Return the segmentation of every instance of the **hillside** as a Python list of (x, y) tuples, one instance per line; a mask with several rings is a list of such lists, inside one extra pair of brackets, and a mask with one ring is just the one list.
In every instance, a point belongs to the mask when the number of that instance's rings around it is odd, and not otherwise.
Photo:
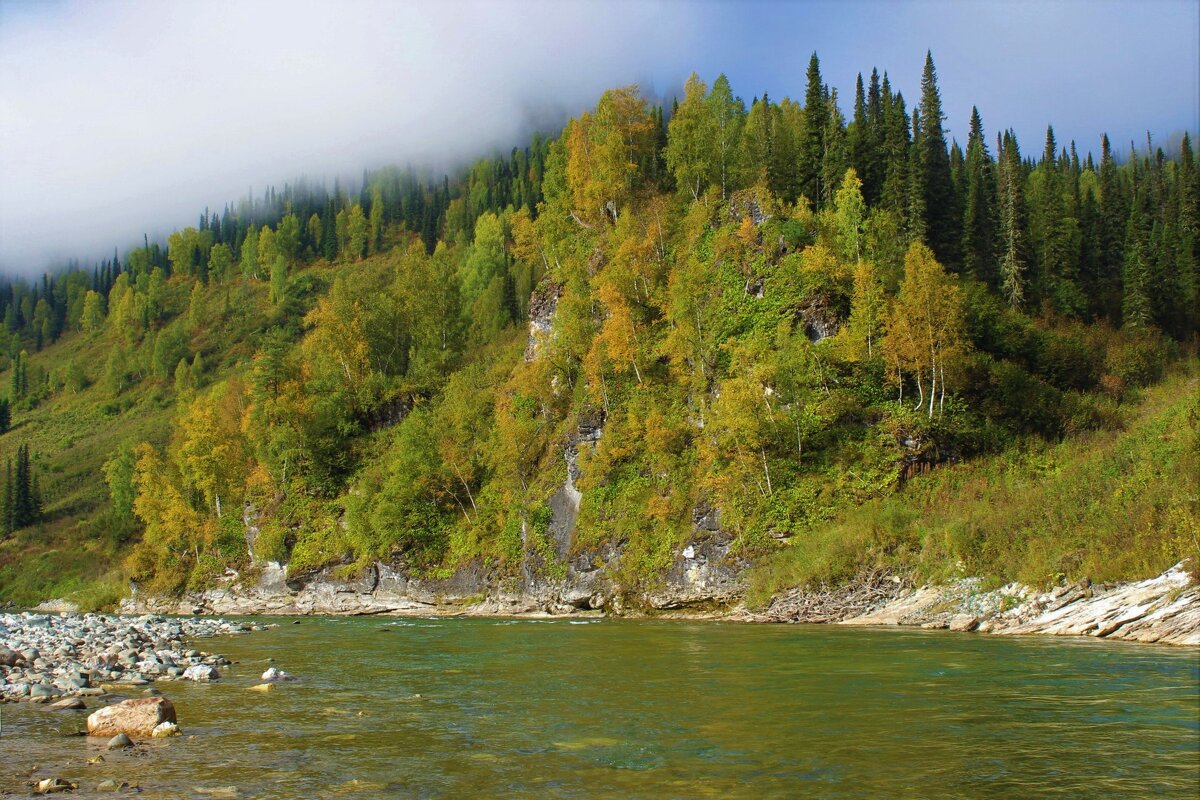
[[(207, 587), (231, 568), (247, 575), (275, 560), (295, 576), (333, 567), (343, 577), (380, 560), (433, 580), (480, 570), (498, 585), (535, 573), (550, 581), (584, 556), (632, 598), (656, 586), (689, 541), (720, 535), (760, 600), (790, 586), (848, 580), (869, 567), (1046, 584), (1087, 576), (1102, 580), (1145, 577), (1197, 554), (1195, 311), (1200, 187), (1187, 138), (1176, 161), (1147, 151), (1118, 164), (1104, 139), (1099, 163), (1047, 137), (1041, 159), (1024, 157), (1012, 132), (1000, 135), (994, 158), (977, 113), (965, 149), (945, 139), (932, 59), (914, 113), (876, 72), (860, 90), (848, 125), (814, 63), (804, 104), (756, 98), (748, 110), (722, 77), (710, 88), (694, 76), (673, 111), (651, 107), (633, 87), (612, 90), (560, 134), (437, 181), (393, 168), (366, 174), (358, 195), (303, 185), (238, 205), (106, 263), (0, 291), (12, 425), (0, 438), (6, 459), (28, 445), (34, 484), (5, 492), (0, 602), (72, 596), (89, 606), (115, 603), (132, 577), (149, 593)], [(42, 508), (17, 514), (14, 498), (33, 492)]]

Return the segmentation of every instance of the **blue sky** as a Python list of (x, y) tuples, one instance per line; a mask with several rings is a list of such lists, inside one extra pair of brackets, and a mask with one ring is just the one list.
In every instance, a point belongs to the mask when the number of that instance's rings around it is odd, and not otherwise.
[(1059, 140), (1095, 150), (1105, 130), (1120, 149), (1151, 132), (1157, 142), (1198, 125), (1200, 1), (1120, 2), (714, 2), (522, 2), (511, 0), (424, 3), (393, 0), (254, 0), (146, 0), (33, 2), (0, 0), (0, 272), (34, 274), (69, 257), (91, 261), (195, 221), (200, 210), (305, 174), (314, 177), (357, 176), (363, 167), (410, 161), (463, 159), (521, 144), (533, 120), (561, 119), (593, 105), (602, 89), (637, 81), (669, 94), (695, 69), (709, 83), (722, 70), (745, 100), (762, 93), (802, 98), (809, 55), (818, 51), (826, 81), (837, 88), (846, 115), (851, 110), (855, 74), (877, 67), (914, 103), (927, 48), (934, 52), (950, 134), (962, 140), (972, 104), (978, 105), (990, 138), (1001, 128), (1014, 127), (1027, 152), (1039, 152), (1047, 123), (1053, 123)]
[(978, 106), (988, 132), (1013, 126), (1023, 143), (1040, 149), (1047, 123), (1053, 124), (1059, 140), (1077, 139), (1081, 148), (1097, 148), (1100, 135), (1107, 130), (1114, 142), (1144, 141), (1147, 129), (1159, 136), (1197, 127), (1200, 90), (1200, 3), (1151, 0), (1135, 3), (1094, 0), (1090, 2), (883, 2), (851, 0), (844, 2), (801, 2), (705, 3), (698, 9), (713, 16), (706, 36), (710, 46), (700, 51), (697, 69), (706, 77), (723, 70), (746, 99), (766, 88), (773, 97), (802, 94), (809, 53), (818, 51), (825, 80), (838, 88), (843, 109), (850, 113), (856, 73), (868, 74), (872, 65), (886, 71), (911, 104), (917, 99), (925, 51), (933, 50), (950, 134), (964, 138), (972, 104)]

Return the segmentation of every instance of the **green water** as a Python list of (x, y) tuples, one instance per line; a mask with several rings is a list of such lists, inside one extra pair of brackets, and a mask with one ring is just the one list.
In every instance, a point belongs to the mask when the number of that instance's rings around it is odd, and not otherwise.
[[(304, 618), (301, 624), (203, 643), (238, 661), (216, 685), (160, 683), (177, 707), (184, 738), (149, 743), (133, 752), (106, 753), (103, 763), (87, 764), (102, 745), (57, 733), (83, 720), (25, 704), (4, 706), (0, 754), (0, 792), (26, 793), (33, 766), (37, 777), (60, 776), (80, 783), (83, 797), (110, 776), (141, 786), (139, 797), (402, 798), (478, 797), (659, 798), (852, 798), (1195, 797), (1200, 787), (1200, 661), (1196, 650), (1066, 639), (994, 637), (938, 632), (672, 622), (454, 619)], [(263, 694), (250, 692), (268, 660), (304, 679)]]

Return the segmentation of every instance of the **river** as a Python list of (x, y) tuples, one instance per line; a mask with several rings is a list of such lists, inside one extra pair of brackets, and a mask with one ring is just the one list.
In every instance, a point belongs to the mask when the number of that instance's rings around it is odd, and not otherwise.
[[(21, 704), (0, 707), (0, 793), (28, 794), (30, 777), (63, 777), (81, 785), (75, 796), (89, 796), (106, 777), (139, 786), (141, 798), (439, 798), (443, 797), (662, 798), (832, 798), (1193, 797), (1200, 787), (1200, 660), (1196, 649), (1057, 638), (1005, 637), (907, 630), (606, 620), (308, 618), (261, 632), (200, 642), (236, 661), (217, 684), (157, 683), (177, 707), (183, 738), (150, 741), (132, 751), (104, 752), (102, 742), (61, 734), (82, 727), (85, 714)], [(263, 693), (247, 691), (272, 664), (303, 678)]]

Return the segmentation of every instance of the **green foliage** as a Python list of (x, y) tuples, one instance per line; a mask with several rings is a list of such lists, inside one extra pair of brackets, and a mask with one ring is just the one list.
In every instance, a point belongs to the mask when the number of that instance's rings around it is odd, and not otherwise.
[[(439, 577), (479, 563), (506, 579), (565, 576), (560, 512), (580, 501), (569, 556), (621, 550), (611, 576), (627, 591), (653, 587), (693, 536), (695, 517), (708, 507), (743, 557), (763, 560), (759, 595), (792, 583), (837, 582), (872, 564), (945, 575), (956, 568), (1039, 581), (1051, 574), (1135, 576), (1187, 551), (1188, 506), (1178, 433), (1185, 421), (1154, 385), (1191, 354), (1196, 286), (1196, 176), (1188, 139), (1176, 161), (1136, 155), (1118, 166), (1106, 144), (1100, 166), (1054, 151), (1052, 135), (1040, 160), (1023, 158), (1012, 132), (1001, 135), (994, 162), (975, 113), (965, 153), (947, 146), (932, 56), (927, 59), (918, 114), (878, 74), (858, 90), (849, 127), (813, 55), (803, 104), (758, 97), (748, 112), (722, 75), (709, 86), (693, 75), (671, 123), (632, 86), (611, 90), (561, 134), (444, 177), (388, 168), (365, 174), (360, 195), (294, 185), (178, 232), (96, 266), (1, 291), (0, 350), (18, 442), (0, 425), (0, 448), (41, 454), (47, 514), (0, 543), (0, 598), (37, 598), (55, 590), (109, 605), (132, 574), (154, 592), (202, 588), (251, 557), (287, 562), (294, 573), (387, 559)], [(33, 577), (14, 564), (63, 573)]]
[(914, 479), (903, 492), (848, 510), (832, 525), (794, 539), (752, 573), (753, 599), (762, 603), (782, 587), (842, 582), (869, 568), (909, 569), (930, 580), (975, 574), (1045, 586), (1086, 576), (1096, 580), (1150, 577), (1184, 558), (1200, 558), (1200, 545), (1194, 536), (1200, 519), (1196, 505), (1198, 408), (1195, 374), (1175, 376), (1149, 392), (1126, 429), (1114, 426), (1056, 444), (1039, 443)]

